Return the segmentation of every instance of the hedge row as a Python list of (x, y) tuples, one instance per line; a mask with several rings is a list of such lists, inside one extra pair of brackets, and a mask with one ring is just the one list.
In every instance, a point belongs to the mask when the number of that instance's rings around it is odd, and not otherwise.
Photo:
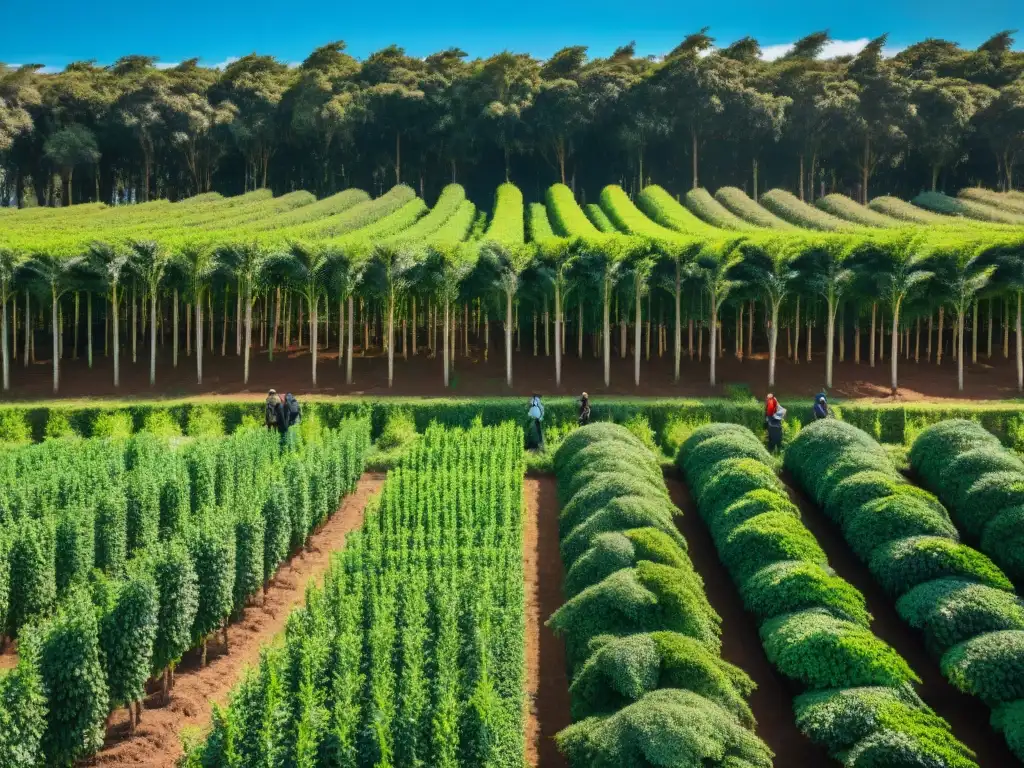
[[(957, 689), (979, 697), (994, 710), (993, 721), (1019, 758), (1024, 759), (1024, 721), (1007, 713), (1019, 711), (1024, 694), (1024, 603), (1016, 595), (1008, 578), (987, 556), (958, 541), (958, 533), (940, 502), (933, 495), (907, 482), (897, 471), (884, 450), (871, 436), (848, 424), (828, 419), (806, 427), (787, 449), (784, 465), (841, 530), (848, 544), (892, 597), (903, 620), (923, 633), (928, 649), (939, 659), (942, 672)], [(940, 427), (924, 433), (914, 452), (924, 477), (944, 476), (955, 493), (956, 482), (966, 477), (952, 464), (941, 462), (939, 449), (928, 446), (967, 438), (962, 421), (951, 430)]]
[(548, 622), (565, 639), (572, 683), (570, 690), (574, 723), (555, 738), (573, 766), (624, 768), (645, 765), (728, 765), (747, 768), (771, 767), (772, 751), (753, 733), (754, 719), (746, 700), (755, 686), (748, 675), (720, 658), (720, 618), (710, 605), (673, 521), (676, 510), (669, 498), (657, 459), (631, 432), (616, 424), (598, 423), (574, 431), (561, 445), (554, 458), (559, 493), (561, 552), (567, 569), (566, 602)]
[(207, 637), (244, 610), (248, 602), (274, 574), (278, 566), (334, 510), (361, 473), (369, 443), (369, 421), (360, 418), (333, 430), (321, 430), (308, 421), (283, 452), (277, 433), (245, 428), (227, 438), (187, 440), (142, 434), (129, 438), (57, 439), (0, 453), (0, 630), (19, 637), (19, 668), (0, 682), (0, 765), (66, 765), (88, 757), (103, 744), (106, 714), (121, 706), (140, 709), (147, 679), (163, 679), (165, 695), (175, 666), (188, 649), (206, 646)]
[(911, 468), (928, 488), (934, 491), (948, 508), (955, 521), (970, 539), (979, 543), (979, 549), (987, 555), (1018, 584), (1024, 583), (1024, 462), (1015, 454), (1003, 448), (999, 441), (979, 423), (956, 419), (929, 427), (918, 436), (910, 450)]
[[(220, 400), (206, 403), (183, 401), (120, 402), (82, 407), (55, 405), (12, 404), (0, 407), (0, 442), (39, 441), (68, 428), (83, 436), (93, 436), (98, 419), (107, 414), (128, 413), (133, 431), (140, 431), (151, 414), (166, 412), (182, 433), (190, 434), (206, 420), (217, 419), (229, 433), (245, 420), (263, 421), (263, 402)], [(1024, 411), (1018, 402), (984, 404), (919, 404), (897, 405), (849, 403), (833, 406), (836, 416), (861, 428), (883, 443), (909, 443), (927, 426), (956, 417), (977, 421), (1011, 447), (1024, 447)], [(387, 398), (303, 397), (304, 409), (315, 410), (326, 425), (333, 426), (349, 414), (370, 413), (374, 436), (379, 435), (392, 410), (411, 412), (421, 433), (433, 421), (449, 426), (469, 427), (479, 417), (486, 426), (525, 419), (526, 404), (522, 398)], [(603, 398), (592, 401), (593, 420), (625, 422), (637, 415), (647, 418), (662, 449), (674, 457), (680, 442), (675, 433), (688, 434), (694, 425), (723, 422), (741, 424), (757, 431), (763, 429), (763, 404), (757, 400)], [(545, 422), (555, 425), (575, 425), (579, 411), (575, 398), (555, 397), (545, 400)], [(792, 428), (811, 421), (811, 403), (787, 402)]]
[(871, 632), (864, 598), (855, 588), (833, 573), (820, 546), (800, 520), (800, 514), (775, 472), (773, 460), (757, 437), (743, 426), (715, 424), (696, 430), (680, 449), (677, 460), (713, 538), (718, 554), (739, 590), (747, 610), (757, 618), (766, 655), (780, 673), (804, 687), (805, 692), (794, 700), (798, 728), (846, 766), (975, 766), (969, 751), (953, 737), (946, 723), (927, 708), (910, 687), (918, 678), (899, 654)]

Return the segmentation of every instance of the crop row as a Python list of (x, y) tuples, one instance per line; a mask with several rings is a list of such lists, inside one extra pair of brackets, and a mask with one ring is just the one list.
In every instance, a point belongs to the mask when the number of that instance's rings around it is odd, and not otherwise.
[(975, 766), (968, 750), (954, 738), (945, 722), (926, 707), (910, 686), (920, 679), (897, 652), (871, 632), (864, 598), (854, 587), (833, 573), (821, 548), (805, 525), (775, 471), (771, 456), (748, 428), (729, 424), (713, 424), (696, 430), (683, 444), (676, 459), (698, 503), (699, 512), (711, 532), (718, 554), (740, 593), (747, 611), (757, 618), (766, 655), (779, 672), (805, 688), (794, 701), (797, 725), (806, 735), (848, 766), (916, 765)]
[(514, 185), (507, 182), (498, 187), (495, 196), (495, 201), (490, 223), (484, 235), (484, 239), (503, 245), (518, 245), (523, 243), (525, 239), (524, 226), (524, 206), (522, 192)]
[(821, 209), (808, 204), (787, 191), (779, 189), (774, 189), (764, 193), (760, 198), (760, 203), (768, 210), (789, 222), (806, 229), (829, 231), (849, 231), (856, 230), (856, 226)]
[(974, 201), (992, 206), (1005, 212), (1024, 216), (1024, 199), (1018, 197), (1011, 193), (1002, 193), (978, 187), (961, 190), (956, 197), (966, 200)]
[(572, 190), (564, 184), (555, 184), (548, 189), (545, 195), (547, 210), (554, 230), (558, 235), (571, 237), (582, 236), (597, 236), (599, 232), (598, 228), (593, 224), (576, 201)]
[(5, 490), (0, 542), (0, 620), (18, 640), (18, 669), (0, 679), (0, 722), (22, 719), (26, 726), (0, 730), (0, 756), (17, 755), (16, 766), (63, 765), (88, 757), (103, 744), (106, 715), (118, 707), (128, 707), (131, 726), (140, 721), (145, 684), (151, 678), (162, 680), (165, 699), (173, 685), (173, 669), (187, 650), (202, 645), (205, 663), (207, 638), (244, 610), (277, 569), (335, 509), (361, 473), (369, 443), (369, 420), (353, 418), (334, 430), (320, 429), (311, 421), (282, 455), (278, 434), (249, 426), (224, 439), (205, 438), (179, 444), (146, 433), (127, 440), (62, 438), (3, 454), (0, 469)]
[(937, 192), (922, 192), (912, 200), (914, 205), (941, 214), (949, 216), (957, 216), (984, 222), (1004, 224), (1024, 224), (1024, 215), (1002, 210), (991, 205), (968, 198), (951, 197)]
[(994, 710), (992, 721), (1018, 757), (1024, 758), (1024, 609), (1005, 574), (985, 555), (959, 542), (958, 533), (942, 504), (931, 494), (907, 482), (895, 468), (885, 449), (863, 431), (841, 421), (824, 420), (804, 428), (786, 451), (785, 466), (839, 528), (851, 549), (866, 563), (874, 577), (895, 601), (899, 615), (910, 625), (923, 633), (928, 650), (939, 658), (942, 672), (957, 689), (979, 697)]
[(745, 221), (733, 213), (714, 197), (705, 188), (697, 188), (687, 192), (685, 198), (686, 207), (703, 221), (715, 227), (730, 230), (743, 231), (753, 229), (754, 225)]
[(668, 229), (685, 234), (693, 234), (708, 233), (712, 228), (676, 200), (665, 190), (661, 186), (651, 185), (646, 187), (637, 197), (637, 205), (647, 216), (657, 223)]
[(722, 187), (715, 194), (715, 200), (736, 216), (752, 225), (769, 229), (788, 230), (794, 230), (795, 227), (761, 206), (747, 195), (743, 190), (735, 187)]
[(537, 242), (549, 239), (555, 237), (555, 233), (550, 222), (546, 206), (541, 203), (530, 203), (527, 209), (527, 213), (526, 230), (531, 242)]
[(619, 185), (608, 185), (602, 191), (600, 197), (600, 207), (620, 232), (635, 236), (653, 238), (666, 241), (680, 240), (682, 235), (655, 222), (643, 214)]
[(378, 504), (370, 508), (362, 530), (350, 536), (343, 552), (335, 555), (323, 587), (308, 591), (306, 605), (290, 615), (283, 647), (270, 647), (234, 692), (228, 708), (216, 710), (212, 734), (188, 756), (188, 766), (321, 765), (523, 768), (524, 762), (524, 602), (522, 560), (522, 431), (510, 423), (500, 427), (475, 427), (465, 431), (430, 427), (388, 476)]
[(558, 745), (574, 767), (629, 768), (642, 765), (732, 765), (752, 768), (772, 766), (772, 751), (753, 733), (754, 719), (747, 700), (754, 686), (749, 676), (720, 657), (720, 618), (710, 605), (673, 520), (677, 511), (669, 498), (658, 462), (647, 448), (624, 427), (602, 422), (572, 432), (554, 455), (561, 511), (559, 519), (561, 556), (567, 568), (565, 587), (567, 601), (548, 622), (565, 640), (571, 679), (571, 705), (574, 724), (557, 735)]
[(825, 212), (851, 223), (864, 226), (885, 228), (905, 226), (907, 222), (884, 214), (863, 205), (844, 195), (837, 193), (832, 193), (817, 200), (816, 205)]
[(961, 530), (1018, 585), (1024, 582), (1024, 462), (1014, 453), (1004, 448), (997, 438), (976, 422), (955, 418), (932, 426), (921, 432), (912, 445), (910, 453), (911, 468), (926, 486), (937, 494)]

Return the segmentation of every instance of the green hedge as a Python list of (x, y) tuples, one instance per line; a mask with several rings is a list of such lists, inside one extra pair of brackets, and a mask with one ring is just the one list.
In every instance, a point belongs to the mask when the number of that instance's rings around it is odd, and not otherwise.
[[(747, 429), (713, 425), (696, 430), (682, 446), (676, 460), (694, 493), (700, 514), (710, 529), (721, 560), (740, 589), (746, 609), (757, 618), (766, 655), (780, 673), (811, 691), (795, 701), (798, 728), (847, 766), (849, 753), (858, 752), (865, 765), (938, 765), (974, 766), (967, 749), (955, 739), (945, 722), (928, 711), (908, 686), (918, 678), (898, 653), (872, 633), (864, 598), (854, 587), (831, 572), (823, 552), (804, 524), (774, 471), (774, 459), (763, 451), (759, 438)], [(738, 497), (728, 492), (723, 502), (719, 495), (735, 484), (735, 468), (750, 469), (755, 479)], [(856, 497), (858, 484), (848, 482), (841, 498)], [(894, 481), (885, 475), (880, 487), (890, 491)]]
[(551, 616), (547, 624), (564, 637), (571, 676), (572, 716), (579, 722), (558, 734), (558, 744), (574, 767), (649, 765), (646, 756), (659, 753), (670, 764), (771, 765), (771, 751), (753, 734), (754, 718), (746, 701), (754, 686), (747, 674), (720, 659), (720, 620), (705, 596), (703, 583), (686, 554), (686, 543), (673, 522), (678, 511), (670, 500), (659, 464), (651, 450), (624, 426), (600, 422), (572, 432), (553, 455), (560, 503), (561, 554), (568, 570), (564, 587), (569, 600)]
[[(927, 648), (940, 659), (943, 673), (956, 688), (978, 696), (993, 706), (1024, 698), (1024, 606), (1011, 589), (1010, 581), (998, 566), (1024, 564), (1020, 544), (1024, 542), (1024, 507), (1010, 507), (990, 519), (983, 529), (983, 555), (958, 541), (958, 532), (935, 497), (907, 486), (893, 465), (876, 470), (867, 481), (857, 485), (853, 479), (834, 481), (815, 476), (810, 469), (816, 455), (827, 453), (837, 461), (855, 462), (881, 448), (868, 434), (848, 424), (820, 422), (806, 427), (787, 450), (785, 465), (805, 488), (825, 500), (827, 515), (843, 521), (842, 530), (849, 546), (868, 563), (872, 574), (896, 601), (901, 617), (924, 635)], [(975, 423), (960, 420), (924, 429), (910, 450), (911, 468), (955, 511), (969, 504), (976, 481), (988, 471), (1000, 475), (1021, 462), (998, 446), (998, 441)], [(1000, 494), (987, 486), (985, 493), (998, 499)], [(846, 482), (847, 492), (838, 490)]]

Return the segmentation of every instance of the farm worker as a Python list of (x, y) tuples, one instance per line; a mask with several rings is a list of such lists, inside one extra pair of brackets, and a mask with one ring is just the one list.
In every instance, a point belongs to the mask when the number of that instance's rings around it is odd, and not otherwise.
[(285, 401), (288, 413), (288, 420), (289, 426), (293, 426), (301, 422), (301, 408), (299, 402), (291, 392), (286, 394)]
[(766, 424), (768, 439), (768, 449), (775, 452), (781, 445), (783, 437), (783, 420), (786, 414), (786, 409), (780, 405), (770, 394), (773, 406), (771, 415), (766, 417)]
[(578, 421), (579, 426), (585, 426), (590, 423), (591, 415), (591, 411), (588, 394), (583, 391), (580, 402)]
[(543, 428), (542, 423), (544, 415), (544, 407), (538, 395), (534, 394), (531, 398), (528, 411), (528, 416), (530, 420), (528, 439), (528, 447), (531, 449), (538, 449), (543, 448)]
[(276, 429), (278, 425), (278, 412), (280, 403), (280, 399), (275, 389), (270, 389), (265, 402), (265, 426), (269, 429)]
[(816, 396), (813, 408), (813, 415), (815, 420), (819, 420), (828, 418), (829, 412), (827, 401), (824, 393), (820, 393)]
[(768, 393), (766, 398), (765, 417), (766, 419), (770, 419), (775, 413), (779, 406), (779, 404), (773, 393)]
[(287, 406), (284, 400), (278, 398), (275, 409), (276, 411), (276, 425), (279, 432), (282, 448), (286, 445), (290, 426), (289, 415)]

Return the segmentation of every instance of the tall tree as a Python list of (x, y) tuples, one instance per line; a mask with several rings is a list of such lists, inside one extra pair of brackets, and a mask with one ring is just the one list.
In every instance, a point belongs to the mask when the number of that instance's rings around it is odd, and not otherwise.
[(506, 51), (486, 60), (475, 75), (476, 101), (481, 104), (480, 117), (480, 127), (501, 150), (504, 160), (505, 181), (509, 181), (511, 173), (511, 156), (524, 148), (526, 126), (524, 117), (535, 99), (540, 86), (539, 62), (525, 54), (514, 54)]
[(89, 129), (81, 125), (73, 124), (51, 135), (44, 144), (44, 154), (60, 171), (62, 182), (62, 205), (72, 205), (72, 179), (75, 168), (82, 165), (91, 165), (98, 162), (100, 154), (95, 137)]
[(133, 256), (131, 264), (133, 269), (147, 287), (150, 303), (150, 318), (149, 322), (151, 351), (150, 356), (150, 387), (154, 386), (156, 377), (157, 333), (157, 304), (159, 291), (169, 259), (167, 251), (154, 241), (137, 241), (132, 244)]

